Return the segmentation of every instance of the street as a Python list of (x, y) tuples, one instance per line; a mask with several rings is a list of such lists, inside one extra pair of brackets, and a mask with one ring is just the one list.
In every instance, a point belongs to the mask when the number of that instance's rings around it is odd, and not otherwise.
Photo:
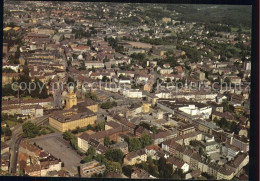
[(10, 150), (10, 166), (9, 173), (15, 174), (16, 172), (17, 163), (19, 148), (20, 141), (22, 140), (22, 125), (29, 121), (30, 121), (38, 125), (43, 123), (47, 121), (48, 121), (49, 116), (47, 115), (33, 119), (25, 121), (23, 124), (20, 124), (16, 126), (12, 129), (12, 136), (11, 140), (7, 141), (8, 146), (9, 144)]

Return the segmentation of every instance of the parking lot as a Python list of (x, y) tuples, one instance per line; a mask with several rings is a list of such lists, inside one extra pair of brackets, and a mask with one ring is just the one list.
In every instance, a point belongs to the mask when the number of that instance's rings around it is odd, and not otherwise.
[(81, 157), (79, 156), (75, 150), (70, 147), (69, 143), (62, 138), (62, 133), (58, 132), (60, 133), (54, 133), (46, 135), (36, 138), (30, 140), (31, 143), (35, 143), (51, 154), (55, 157), (62, 160), (60, 161), (64, 162), (64, 165), (65, 169), (74, 174), (78, 174), (77, 168), (80, 164)]

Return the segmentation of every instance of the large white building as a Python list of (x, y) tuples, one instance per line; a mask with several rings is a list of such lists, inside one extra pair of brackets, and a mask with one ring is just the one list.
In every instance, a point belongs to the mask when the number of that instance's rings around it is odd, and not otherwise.
[(142, 98), (142, 91), (140, 90), (134, 90), (126, 89), (128, 90), (123, 90), (123, 94), (125, 97), (132, 98)]
[(157, 105), (162, 109), (170, 113), (174, 114), (179, 113), (177, 114), (187, 116), (192, 118), (209, 119), (209, 118), (212, 113), (212, 107), (211, 107), (206, 104), (195, 102), (187, 101), (183, 101), (172, 99), (162, 99), (157, 101)]
[(210, 116), (212, 112), (212, 107), (207, 106), (205, 107), (196, 107), (196, 105), (189, 105), (187, 106), (179, 107), (178, 109), (183, 112), (192, 116), (199, 116), (203, 119), (209, 119)]
[(85, 65), (87, 69), (91, 69), (92, 67), (97, 68), (104, 68), (104, 63), (100, 61), (87, 61), (89, 62), (85, 62)]

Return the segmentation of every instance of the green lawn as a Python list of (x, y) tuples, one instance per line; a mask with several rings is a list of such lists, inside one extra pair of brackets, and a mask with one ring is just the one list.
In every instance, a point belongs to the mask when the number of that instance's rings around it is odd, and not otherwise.
[[(242, 32), (245, 33), (250, 33), (251, 31), (251, 29), (246, 27), (242, 27)], [(231, 32), (237, 32), (239, 28), (237, 27), (231, 27)]]
[(40, 133), (40, 135), (44, 135), (56, 132), (58, 131), (52, 127), (48, 125), (49, 126), (41, 126)]
[(20, 123), (17, 121), (6, 120), (6, 123), (10, 128), (15, 126)]

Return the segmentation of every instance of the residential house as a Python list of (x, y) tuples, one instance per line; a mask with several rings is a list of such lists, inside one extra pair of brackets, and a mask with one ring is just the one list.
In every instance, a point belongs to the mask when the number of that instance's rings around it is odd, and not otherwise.
[(137, 168), (132, 172), (131, 177), (131, 179), (154, 179), (157, 178), (153, 176), (149, 174), (149, 173), (142, 169)]
[(166, 163), (171, 164), (173, 166), (173, 170), (179, 169), (183, 171), (183, 173), (185, 173), (189, 171), (189, 165), (181, 160), (174, 157), (169, 157), (168, 159), (167, 157)]
[(142, 162), (142, 161), (146, 162), (147, 160), (147, 155), (144, 149), (140, 149), (142, 150), (138, 150), (136, 151), (130, 152), (125, 156), (124, 160), (124, 164), (127, 165), (134, 165)]
[(114, 149), (120, 149), (124, 154), (128, 154), (128, 146), (127, 142), (118, 142), (109, 146), (111, 147), (109, 148)]

